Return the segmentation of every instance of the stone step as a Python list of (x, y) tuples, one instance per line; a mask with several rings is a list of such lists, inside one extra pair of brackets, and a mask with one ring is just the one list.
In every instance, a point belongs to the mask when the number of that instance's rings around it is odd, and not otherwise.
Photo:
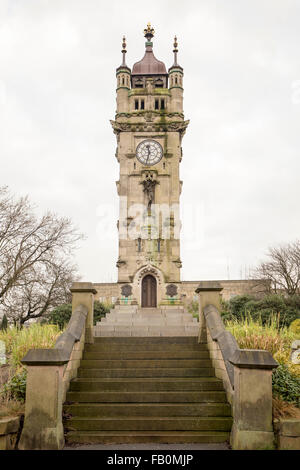
[[(107, 391), (101, 392), (92, 390), (97, 390), (97, 383), (93, 382), (88, 383), (78, 383), (79, 387), (71, 387), (70, 390), (67, 394), (66, 400), (69, 404), (70, 402), (81, 403), (162, 403), (226, 403), (226, 395), (224, 391), (177, 391), (153, 391), (147, 392), (141, 391), (137, 392), (129, 391)], [(81, 391), (76, 391), (77, 389)]]
[(125, 351), (106, 352), (100, 351), (84, 351), (83, 355), (83, 359), (90, 359), (95, 360), (99, 359), (106, 360), (128, 360), (161, 359), (208, 359), (210, 358), (208, 349), (204, 351), (190, 350), (181, 350), (181, 349), (175, 352), (173, 351), (147, 351), (149, 350), (134, 351), (134, 352), (125, 350)]
[(188, 320), (193, 319), (193, 318), (192, 314), (186, 313), (171, 313), (167, 312), (169, 313), (152, 314), (148, 314), (128, 313), (109, 313), (100, 321), (105, 321), (105, 319), (111, 319), (109, 318), (116, 319), (141, 319), (165, 319), (169, 320), (180, 319), (184, 320), (184, 319)]
[(125, 431), (72, 431), (67, 434), (67, 443), (78, 443), (82, 444), (86, 443), (95, 444), (102, 444), (106, 445), (111, 444), (128, 444), (149, 443), (166, 444), (205, 443), (221, 443), (229, 441), (230, 432), (214, 431), (151, 431), (133, 431), (129, 432)]
[[(198, 338), (190, 337), (177, 337), (168, 337), (160, 338), (156, 337), (140, 338), (139, 337), (133, 338), (126, 337), (112, 338), (94, 338), (95, 343), (105, 344), (109, 344), (111, 348), (111, 346), (115, 344), (138, 345), (142, 344), (143, 345), (147, 345), (147, 350), (149, 345), (155, 345), (155, 347), (165, 346), (166, 344), (171, 345), (176, 345), (189, 344), (194, 345), (198, 348), (199, 347)], [(205, 344), (207, 348), (207, 342), (199, 344)]]
[(229, 404), (223, 403), (148, 403), (77, 403), (64, 406), (64, 412), (76, 420), (78, 417), (91, 418), (106, 418), (111, 417), (115, 418), (140, 417), (185, 417), (214, 417), (231, 416), (231, 408)]
[(137, 378), (148, 377), (156, 378), (161, 377), (210, 377), (214, 376), (214, 369), (206, 367), (207, 368), (187, 368), (183, 367), (179, 368), (163, 368), (159, 369), (151, 368), (139, 368), (129, 369), (131, 368), (114, 369), (84, 368), (80, 367), (78, 370), (78, 377), (83, 378), (112, 378), (133, 377)]
[(66, 422), (65, 429), (87, 431), (168, 431), (223, 431), (227, 432), (231, 430), (232, 421), (232, 417), (188, 417), (184, 416), (176, 417), (164, 417), (158, 416), (154, 417), (142, 416), (123, 416), (121, 417), (98, 417), (74, 417)]
[(116, 336), (139, 337), (166, 336), (164, 337), (181, 336), (198, 336), (199, 331), (199, 327), (193, 324), (189, 325), (175, 326), (137, 326), (110, 324), (105, 324), (94, 327), (94, 336), (97, 337), (112, 337)]
[[(85, 344), (85, 351), (105, 353), (109, 351), (113, 353), (134, 352), (143, 352), (146, 350), (149, 352), (169, 352), (174, 354), (178, 353), (184, 349), (186, 351), (196, 352), (201, 351), (208, 351), (207, 344), (205, 343), (198, 344), (196, 343), (192, 344), (188, 343), (181, 344), (175, 343), (167, 343), (163, 342), (162, 344), (156, 343), (147, 343), (148, 337), (143, 338), (145, 343), (135, 343), (135, 337), (125, 339), (131, 339), (132, 343), (114, 342), (117, 340), (122, 339), (117, 337), (102, 337), (100, 338), (95, 338), (95, 343), (91, 344)], [(193, 339), (193, 337), (181, 337), (184, 339)], [(167, 337), (160, 337), (161, 341), (167, 339)]]
[(151, 368), (155, 369), (172, 368), (176, 367), (177, 368), (204, 368), (213, 366), (210, 359), (143, 359), (135, 360), (127, 359), (123, 360), (117, 359), (118, 360), (86, 359), (82, 359), (80, 365), (81, 368), (104, 369), (132, 369), (130, 368), (139, 369), (147, 369)]
[(177, 319), (157, 318), (159, 319), (153, 318), (128, 318), (130, 319), (124, 318), (109, 318), (104, 319), (99, 322), (97, 322), (96, 327), (104, 325), (114, 325), (137, 326), (151, 326), (155, 325), (162, 326), (172, 326), (176, 325), (180, 326), (185, 325), (196, 325), (196, 322), (194, 322), (192, 317), (188, 319), (179, 318)]
[(80, 372), (87, 376), (74, 379), (70, 382), (70, 391), (83, 391), (98, 392), (102, 391), (133, 392), (150, 392), (154, 395), (154, 392), (172, 392), (179, 393), (187, 391), (192, 394), (196, 392), (199, 397), (205, 392), (213, 393), (215, 390), (219, 395), (220, 391), (224, 393), (223, 388), (223, 384), (220, 379), (213, 377), (169, 377), (153, 378), (149, 377), (139, 378), (95, 378), (92, 376), (93, 370), (84, 369)]

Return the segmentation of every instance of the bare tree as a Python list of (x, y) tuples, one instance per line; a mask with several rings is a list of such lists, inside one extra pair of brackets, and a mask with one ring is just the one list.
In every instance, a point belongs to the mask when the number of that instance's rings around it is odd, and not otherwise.
[(267, 255), (269, 260), (261, 263), (254, 272), (256, 279), (265, 280), (266, 291), (277, 293), (283, 292), (288, 295), (292, 295), (299, 294), (300, 290), (300, 240), (296, 240), (295, 242), (290, 243), (276, 247), (269, 248)]
[(32, 268), (23, 280), (23, 284), (11, 288), (3, 301), (2, 308), (8, 319), (21, 327), (26, 321), (43, 317), (50, 311), (57, 306), (71, 301), (70, 286), (74, 281), (78, 279), (77, 270), (75, 266), (67, 264), (64, 260), (59, 260), (54, 263), (54, 259), (51, 264), (47, 264), (43, 265), (39, 264)]
[(1, 313), (6, 313), (8, 318), (15, 321), (21, 325), (29, 319), (41, 317), (51, 308), (65, 302), (68, 297), (68, 290), (72, 282), (78, 278), (75, 266), (71, 265), (69, 261), (78, 241), (84, 237), (75, 229), (69, 219), (55, 215), (49, 212), (39, 219), (35, 216), (33, 208), (27, 197), (16, 199), (10, 195), (8, 188), (0, 188), (0, 307)]
[(60, 217), (51, 213), (47, 213), (39, 219), (35, 216), (33, 209), (29, 202), (27, 197), (16, 200), (9, 194), (8, 189), (5, 187), (0, 189), (0, 304), (11, 288), (26, 286), (29, 274), (33, 268), (38, 269), (38, 265), (43, 265), (51, 263), (57, 256), (66, 257), (71, 254), (78, 240), (82, 239), (82, 235), (77, 232), (69, 219)]

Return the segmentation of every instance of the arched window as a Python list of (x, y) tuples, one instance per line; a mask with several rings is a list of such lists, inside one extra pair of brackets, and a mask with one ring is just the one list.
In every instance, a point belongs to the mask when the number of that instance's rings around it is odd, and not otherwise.
[(138, 238), (137, 242), (138, 240), (138, 252), (141, 252), (141, 238)]

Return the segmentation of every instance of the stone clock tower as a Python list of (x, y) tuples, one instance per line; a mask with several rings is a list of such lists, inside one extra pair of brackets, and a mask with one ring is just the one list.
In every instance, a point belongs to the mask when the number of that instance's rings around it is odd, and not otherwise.
[(115, 120), (111, 122), (117, 141), (116, 157), (120, 166), (120, 178), (117, 182), (117, 188), (120, 199), (120, 212), (118, 224), (119, 236), (118, 283), (120, 287), (119, 304), (136, 304), (142, 307), (154, 307), (180, 304), (181, 283), (180, 278), (181, 261), (180, 256), (180, 230), (179, 203), (182, 184), (180, 180), (179, 168), (182, 157), (182, 138), (188, 125), (183, 113), (183, 69), (177, 62), (177, 38), (174, 42), (174, 63), (167, 72), (165, 65), (154, 56), (152, 39), (155, 34), (149, 23), (144, 32), (146, 43), (145, 55), (142, 60), (134, 64), (132, 70), (125, 64), (126, 44), (124, 37), (122, 50), (123, 58), (122, 65), (116, 70), (117, 84), (117, 107)]

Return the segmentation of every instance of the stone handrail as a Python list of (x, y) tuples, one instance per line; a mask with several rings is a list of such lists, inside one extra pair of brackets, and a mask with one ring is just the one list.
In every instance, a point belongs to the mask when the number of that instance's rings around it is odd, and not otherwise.
[(34, 349), (27, 352), (21, 362), (27, 366), (27, 375), (24, 425), (18, 448), (23, 450), (56, 450), (64, 448), (64, 433), (62, 419), (62, 405), (65, 399), (70, 380), (76, 377), (85, 343), (93, 343), (93, 314), (95, 289), (91, 283), (81, 283), (77, 282), (71, 287), (72, 297), (72, 316), (65, 331), (60, 335), (52, 349)]
[(54, 364), (59, 365), (68, 363), (71, 357), (71, 356), (75, 342), (80, 341), (85, 327), (86, 318), (88, 314), (88, 307), (81, 305), (76, 308), (71, 317), (66, 329), (58, 338), (53, 349), (30, 349), (21, 361), (21, 363), (28, 366), (35, 365), (49, 365)]
[(234, 367), (230, 360), (230, 359), (239, 348), (238, 344), (236, 340), (232, 334), (227, 330), (226, 330), (218, 309), (213, 305), (207, 305), (203, 310), (204, 315), (207, 327), (211, 336), (212, 340), (217, 342), (223, 358), (229, 380), (233, 389), (234, 387)]

